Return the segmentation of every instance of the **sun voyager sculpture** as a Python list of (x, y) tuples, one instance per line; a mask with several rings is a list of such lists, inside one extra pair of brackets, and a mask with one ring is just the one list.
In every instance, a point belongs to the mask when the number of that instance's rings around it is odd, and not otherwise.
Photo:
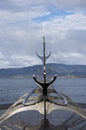
[(5, 113), (1, 115), (0, 120), (0, 124), (4, 123), (3, 122), (11, 117), (16, 114), (22, 112), (32, 110), (36, 110), (43, 114), (45, 120), (46, 118), (47, 120), (47, 114), (56, 109), (59, 110), (65, 110), (73, 112), (77, 114), (85, 119), (86, 119), (86, 112), (84, 111), (75, 103), (66, 95), (60, 91), (56, 91), (52, 85), (55, 80), (56, 80), (57, 76), (56, 74), (52, 79), (49, 80), (51, 81), (47, 81), (46, 63), (46, 61), (51, 55), (51, 51), (46, 57), (45, 42), (45, 36), (43, 36), (43, 56), (40, 56), (37, 52), (37, 56), (42, 60), (43, 66), (43, 81), (41, 81), (34, 75), (33, 74), (33, 78), (36, 83), (36, 87), (37, 86), (31, 93), (27, 93), (21, 97), (20, 97), (18, 101), (11, 106)]

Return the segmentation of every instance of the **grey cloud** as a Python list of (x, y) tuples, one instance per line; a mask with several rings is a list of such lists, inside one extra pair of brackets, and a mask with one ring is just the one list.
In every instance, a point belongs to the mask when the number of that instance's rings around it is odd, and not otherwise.
[[(29, 26), (25, 26), (28, 28), (21, 27), (19, 32), (17, 26), (14, 31), (13, 29), (6, 32), (6, 27), (4, 31), (5, 31), (2, 36), (2, 40), (0, 37), (0, 50), (5, 58), (6, 63), (4, 63), (4, 65), (5, 67), (7, 63), (7, 66), (11, 67), (15, 67), (31, 65), (41, 63), (41, 62), (36, 56), (36, 50), (41, 56), (42, 54), (42, 34), (41, 25), (37, 24), (34, 24), (33, 27), (31, 23)], [(48, 62), (64, 63), (69, 64), (86, 64), (85, 58), (86, 54), (86, 38), (85, 33), (86, 35), (86, 30), (80, 29), (81, 30), (73, 29), (68, 29), (67, 31), (61, 30), (61, 33), (60, 35), (57, 27), (54, 34), (52, 34), (52, 29), (51, 31), (47, 30), (46, 34), (46, 52), (48, 55), (49, 51), (52, 51), (52, 55)], [(62, 33), (65, 34), (63, 38), (59, 37)], [(54, 22), (53, 24), (53, 28), (55, 28), (54, 26)], [(49, 24), (49, 28), (51, 27)], [(57, 36), (58, 34), (58, 38)], [(25, 57), (26, 55), (26, 59)], [(1, 63), (3, 63), (2, 61)]]
[(74, 45), (74, 47), (77, 51), (86, 55), (86, 30), (70, 30), (68, 34), (67, 39), (69, 39), (69, 40), (73, 42), (70, 44)]
[(16, 5), (14, 5), (16, 4), (11, 2), (13, 1), (7, 0), (0, 0), (0, 10), (7, 10), (12, 12), (13, 11), (14, 12), (15, 10), (15, 12), (21, 9), (20, 8), (20, 7)]
[(67, 0), (63, 1), (65, 0), (50, 0), (52, 1), (44, 0), (39, 0), (41, 1), (37, 0), (33, 1), (32, 0), (26, 1), (28, 0), (0, 0), (0, 10), (6, 10), (12, 12), (23, 12), (23, 11), (27, 12), (25, 11), (29, 12), (29, 10), (35, 11), (39, 9), (39, 11), (42, 10), (43, 7), (46, 12), (49, 11), (50, 11), (49, 5), (50, 6), (54, 7), (52, 8), (56, 7), (61, 9), (70, 10), (85, 9), (86, 7), (86, 0), (70, 0), (72, 1)]
[[(40, 14), (41, 13), (42, 14), (46, 12), (47, 10), (45, 7), (46, 4), (43, 0), (41, 4), (41, 1), (36, 1), (38, 0), (34, 1), (30, 0), (29, 1), (25, 0), (1, 0), (0, 3), (0, 10), (11, 12), (15, 12), (13, 13), (18, 12), (24, 12), (33, 13), (31, 12)], [(43, 3), (45, 4), (42, 4)]]
[[(26, 2), (28, 0), (22, 1), (24, 0), (15, 0), (11, 1), (7, 0), (3, 1), (4, 2), (0, 1), (0, 7), (2, 6), (1, 10), (5, 10), (6, 11), (1, 11), (0, 19), (0, 64), (1, 62), (0, 67), (17, 67), (22, 66), (33, 65), (41, 62), (36, 56), (35, 52), (39, 52), (40, 55), (42, 55), (42, 35), (43, 37), (42, 23), (35, 23), (37, 22), (30, 20), (34, 17), (49, 13), (48, 12), (48, 8), (47, 10), (46, 7), (42, 7), (46, 4), (45, 3), (49, 6), (51, 4), (56, 6), (56, 5), (58, 1), (58, 7), (65, 8), (63, 7), (67, 8), (70, 3), (75, 7), (84, 7), (85, 5), (84, 1), (83, 0), (73, 1), (67, 3), (67, 0), (65, 2), (65, 4), (63, 0), (61, 0), (61, 4), (59, 0), (56, 1), (54, 0), (50, 1), (37, 0), (34, 2), (30, 1)], [(45, 32), (46, 38), (46, 52), (48, 55), (49, 51), (52, 51), (52, 55), (48, 62), (52, 62), (72, 64), (86, 64), (85, 58), (86, 56), (86, 23), (85, 25), (86, 18), (85, 14), (79, 12), (69, 16), (65, 16), (64, 18), (60, 16), (54, 18), (49, 21), (46, 22), (46, 34)], [(44, 3), (44, 5), (43, 6), (40, 4)], [(82, 2), (81, 6), (79, 3)], [(30, 9), (28, 7), (31, 5)], [(71, 8), (71, 5), (68, 7)], [(35, 2), (37, 2), (36, 4), (35, 6)], [(84, 6), (82, 6), (83, 4), (84, 2)]]
[(56, 7), (67, 10), (72, 10), (83, 9), (84, 8), (85, 10), (86, 6), (86, 0), (70, 0), (72, 1), (67, 0), (63, 1), (65, 0), (52, 0), (52, 2)]
[(81, 44), (86, 43), (86, 30), (77, 30), (73, 29), (75, 30), (70, 30), (70, 34), (69, 32), (67, 36), (69, 39), (76, 39), (77, 41), (78, 42), (83, 43)]
[(86, 64), (86, 59), (85, 61), (86, 57), (85, 59), (86, 55), (86, 35), (85, 37), (86, 33), (86, 30), (69, 30), (67, 33), (65, 38), (63, 39), (61, 39), (57, 40), (57, 44), (56, 41), (53, 45), (52, 43), (53, 52), (53, 56), (52, 57), (54, 63), (56, 61), (57, 62), (69, 64)]

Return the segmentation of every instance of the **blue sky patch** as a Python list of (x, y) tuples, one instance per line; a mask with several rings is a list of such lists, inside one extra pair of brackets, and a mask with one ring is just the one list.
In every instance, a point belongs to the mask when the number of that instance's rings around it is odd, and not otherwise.
[(64, 16), (65, 18), (65, 16), (74, 14), (74, 12), (70, 11), (66, 11), (58, 9), (53, 6), (49, 6), (47, 10), (47, 12), (50, 12), (50, 14), (45, 15), (36, 17), (32, 19), (34, 22), (38, 22), (38, 23), (46, 21), (51, 20), (56, 17), (58, 17), (62, 16), (60, 17)]

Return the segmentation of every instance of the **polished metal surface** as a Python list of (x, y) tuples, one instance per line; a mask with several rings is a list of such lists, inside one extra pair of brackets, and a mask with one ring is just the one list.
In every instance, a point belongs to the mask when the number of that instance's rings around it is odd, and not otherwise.
[[(57, 130), (72, 130), (69, 128), (73, 128), (73, 130), (85, 130), (86, 128), (86, 114), (85, 110), (84, 110), (75, 103), (66, 95), (62, 92), (60, 91), (56, 91), (52, 84), (56, 80), (57, 76), (56, 75), (49, 81), (47, 81), (46, 75), (47, 77), (46, 68), (46, 60), (50, 57), (51, 53), (47, 56), (46, 57), (45, 50), (45, 38), (43, 35), (43, 56), (40, 56), (37, 52), (37, 56), (43, 61), (43, 81), (41, 81), (35, 76), (33, 76), (34, 81), (36, 82), (36, 86), (37, 86), (31, 93), (27, 93), (21, 97), (20, 97), (18, 101), (11, 106), (5, 113), (0, 116), (0, 129), (3, 130), (42, 130), (52, 130), (50, 129)], [(66, 119), (60, 112), (61, 118), (58, 118), (58, 114), (57, 117), (59, 121), (60, 119), (60, 124), (56, 123), (54, 126), (53, 124), (49, 122), (48, 117), (51, 113), (56, 110), (66, 111), (70, 111), (71, 115), (69, 114), (68, 113)], [(40, 117), (38, 123), (33, 126), (30, 125), (28, 111), (29, 113), (31, 118), (32, 116), (32, 112), (33, 114), (35, 110), (36, 113), (38, 110), (39, 115), (41, 115), (41, 119)], [(63, 118), (65, 118), (64, 122), (63, 119)], [(37, 117), (35, 118), (36, 120), (37, 118)], [(77, 113), (77, 117), (76, 115)], [(32, 119), (34, 120), (34, 118)], [(72, 119), (72, 123), (71, 121)], [(32, 122), (34, 122), (33, 120)], [(74, 113), (76, 114), (73, 114)]]

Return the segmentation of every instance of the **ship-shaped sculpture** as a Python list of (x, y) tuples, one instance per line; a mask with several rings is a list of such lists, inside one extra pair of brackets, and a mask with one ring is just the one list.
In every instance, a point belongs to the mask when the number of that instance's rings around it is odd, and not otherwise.
[(3, 122), (11, 117), (16, 114), (22, 112), (32, 110), (36, 110), (43, 114), (45, 120), (46, 118), (47, 120), (47, 114), (56, 109), (59, 110), (65, 110), (73, 112), (85, 119), (86, 119), (86, 112), (81, 109), (83, 108), (80, 108), (77, 104), (73, 102), (70, 98), (60, 91), (56, 91), (53, 87), (52, 85), (55, 80), (56, 80), (57, 76), (56, 74), (50, 81), (47, 81), (46, 64), (46, 60), (50, 57), (51, 53), (51, 51), (46, 57), (45, 42), (45, 36), (43, 36), (43, 56), (40, 56), (37, 52), (37, 56), (42, 60), (43, 64), (43, 81), (38, 80), (36, 76), (34, 74), (33, 78), (36, 83), (37, 87), (30, 93), (26, 93), (26, 94), (19, 98), (19, 100), (10, 107), (0, 118), (0, 124), (4, 123)]

